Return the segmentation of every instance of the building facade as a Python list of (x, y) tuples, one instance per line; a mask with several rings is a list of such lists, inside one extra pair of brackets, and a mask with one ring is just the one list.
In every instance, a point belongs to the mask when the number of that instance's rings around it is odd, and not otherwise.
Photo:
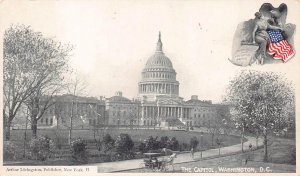
[(53, 105), (48, 108), (44, 113), (41, 119), (39, 119), (38, 124), (39, 127), (50, 127), (65, 128), (69, 128), (71, 123), (73, 128), (85, 128), (101, 126), (107, 124), (108, 119), (107, 118), (105, 110), (105, 101), (92, 97), (83, 97), (71, 95), (67, 94), (68, 95), (63, 95), (54, 97), (51, 101), (52, 101)]
[(193, 95), (190, 100), (189, 100), (185, 102), (191, 106), (192, 106), (192, 116), (191, 125), (198, 127), (210, 126), (210, 125), (214, 124), (217, 117), (217, 110), (215, 105), (210, 101), (205, 101), (199, 100), (197, 95)]
[(139, 110), (140, 102), (137, 100), (131, 100), (125, 97), (123, 97), (122, 92), (116, 92), (115, 96), (106, 99), (105, 103), (106, 105), (106, 111), (109, 118), (108, 119), (108, 125), (122, 126), (137, 125), (139, 124)]

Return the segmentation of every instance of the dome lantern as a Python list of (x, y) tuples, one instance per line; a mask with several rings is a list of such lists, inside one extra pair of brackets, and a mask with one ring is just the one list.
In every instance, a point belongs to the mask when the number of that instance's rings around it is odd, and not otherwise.
[(159, 38), (157, 43), (156, 52), (163, 52), (162, 49), (162, 45), (163, 45), (161, 41), (161, 32), (159, 32)]

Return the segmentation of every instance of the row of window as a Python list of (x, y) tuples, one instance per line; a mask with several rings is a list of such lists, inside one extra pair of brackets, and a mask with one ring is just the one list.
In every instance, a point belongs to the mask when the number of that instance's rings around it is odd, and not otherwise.
[(41, 122), (40, 120), (41, 124), (49, 125), (52, 126), (53, 124), (53, 118), (48, 118), (50, 119), (47, 118), (43, 119), (45, 118), (41, 118)]
[(89, 119), (89, 125), (94, 125), (102, 123), (100, 122), (104, 123), (105, 122), (98, 119)]
[(201, 118), (202, 117), (203, 118), (208, 117), (212, 117), (212, 114), (194, 114), (194, 118), (198, 118), (196, 117)]
[(200, 111), (209, 112), (214, 112), (214, 110), (213, 109), (199, 108), (195, 108), (194, 111), (196, 112), (197, 111), (202, 112)]
[[(123, 105), (122, 107), (117, 105), (113, 105), (110, 107), (114, 110), (118, 110), (121, 111), (119, 110), (124, 109)], [(129, 106), (131, 107), (125, 107), (126, 109), (135, 110), (137, 109), (137, 107), (133, 107)]]
[[(118, 125), (129, 125), (130, 124), (130, 120), (125, 120), (113, 119), (113, 124)], [(131, 121), (133, 125), (137, 124), (137, 121), (135, 120), (133, 120)]]
[[(77, 112), (74, 108), (73, 113), (74, 113), (82, 115), (85, 115), (83, 114), (90, 116), (96, 116), (96, 115), (101, 113), (101, 111), (97, 111), (93, 109), (94, 110), (88, 110), (78, 109)], [(57, 112), (58, 114), (66, 116), (64, 115), (70, 115), (71, 113), (71, 109), (64, 109), (60, 112)], [(55, 115), (54, 111), (47, 111), (43, 114), (48, 115)]]
[(160, 122), (158, 122), (150, 120), (144, 120), (143, 123), (143, 125), (148, 126), (149, 126), (158, 125), (156, 124), (160, 125)]
[(143, 76), (145, 78), (163, 78), (176, 79), (175, 75), (171, 74), (161, 73), (144, 73)]

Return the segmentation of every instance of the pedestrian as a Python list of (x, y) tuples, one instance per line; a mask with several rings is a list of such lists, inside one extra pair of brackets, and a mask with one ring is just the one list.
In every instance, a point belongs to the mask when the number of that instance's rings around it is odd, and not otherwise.
[(194, 148), (192, 146), (190, 153), (191, 151), (191, 156), (194, 160)]
[(252, 144), (250, 142), (249, 146), (249, 150), (252, 151)]

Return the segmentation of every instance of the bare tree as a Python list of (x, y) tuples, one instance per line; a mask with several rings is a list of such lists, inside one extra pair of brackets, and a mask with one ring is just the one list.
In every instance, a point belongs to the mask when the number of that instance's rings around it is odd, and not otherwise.
[(71, 108), (71, 112), (69, 120), (70, 124), (69, 125), (69, 144), (71, 145), (72, 138), (73, 122), (74, 118), (78, 117), (78, 107), (77, 96), (80, 95), (84, 94), (84, 92), (86, 88), (86, 83), (80, 79), (78, 75), (75, 72), (75, 76), (72, 78), (71, 78), (70, 82), (69, 82), (67, 87), (68, 93), (72, 95)]
[(57, 79), (52, 80), (52, 84), (50, 81), (48, 84), (45, 84), (38, 89), (30, 96), (28, 98), (25, 102), (29, 110), (31, 125), (32, 133), (32, 137), (36, 137), (37, 133), (37, 124), (38, 120), (42, 118), (44, 114), (49, 108), (54, 107), (55, 103), (54, 97), (64, 88), (64, 84), (61, 82), (56, 83), (58, 82), (56, 81), (63, 81), (63, 79), (58, 79), (58, 76)]
[(268, 161), (268, 135), (283, 130), (287, 124), (286, 123), (288, 117), (287, 108), (289, 108), (294, 101), (294, 91), (290, 82), (286, 80), (283, 76), (272, 72), (247, 71), (243, 71), (234, 78), (230, 83), (227, 95), (227, 99), (233, 106), (236, 113), (234, 115), (237, 126), (244, 130), (255, 133), (257, 132), (264, 137), (264, 160)]
[[(69, 45), (64, 45), (49, 38), (45, 38), (40, 32), (35, 32), (29, 27), (22, 25), (20, 26), (12, 26), (5, 31), (4, 38), (4, 80), (3, 91), (4, 97), (3, 110), (5, 138), (6, 140), (10, 140), (10, 129), (12, 121), (13, 120), (24, 101), (34, 94), (40, 94), (41, 88), (54, 82), (53, 80), (61, 79), (62, 74), (64, 73), (67, 67), (67, 58), (72, 49)], [(38, 114), (36, 110), (34, 115)], [(36, 103), (38, 101), (34, 98)]]

